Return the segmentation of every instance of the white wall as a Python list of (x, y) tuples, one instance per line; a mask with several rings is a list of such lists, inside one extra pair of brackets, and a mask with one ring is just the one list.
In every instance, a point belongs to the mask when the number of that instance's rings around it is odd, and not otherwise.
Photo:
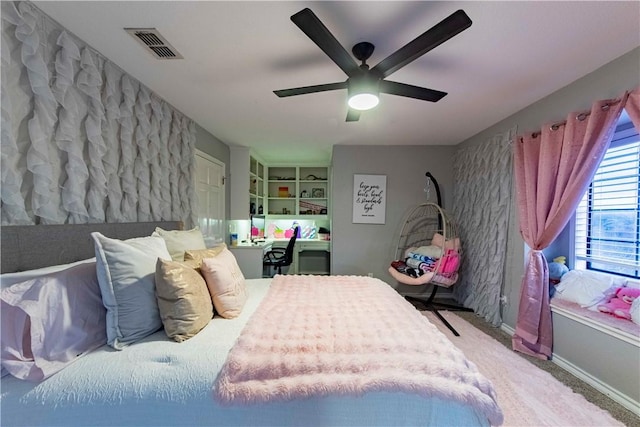
[[(334, 145), (332, 156), (332, 274), (365, 274), (372, 272), (375, 276), (394, 284), (387, 272), (398, 230), (404, 214), (409, 207), (424, 201), (425, 172), (430, 171), (439, 182), (443, 196), (443, 208), (451, 209), (454, 182), (451, 168), (455, 152), (459, 147), (482, 142), (515, 126), (520, 131), (539, 129), (543, 123), (564, 119), (569, 112), (589, 109), (594, 100), (617, 97), (627, 90), (640, 85), (640, 47), (632, 51), (562, 89), (518, 112), (463, 142), (458, 147), (444, 146), (375, 146)], [(352, 224), (353, 174), (387, 174), (387, 198), (386, 225)], [(515, 202), (511, 214), (511, 228), (509, 232), (507, 270), (503, 292), (508, 298), (508, 304), (503, 307), (503, 322), (514, 328), (517, 315), (521, 279), (524, 271), (524, 243), (520, 235)]]
[[(518, 112), (493, 126), (465, 141), (460, 145), (475, 144), (480, 143), (498, 133), (504, 132), (516, 125), (518, 133), (537, 130), (545, 123), (563, 120), (569, 112), (576, 111), (589, 110), (595, 100), (619, 97), (624, 91), (640, 86), (640, 48), (639, 47), (595, 71)], [(503, 308), (503, 322), (515, 329), (522, 276), (524, 272), (524, 243), (519, 232), (518, 214), (514, 204), (511, 215), (514, 220), (509, 231), (508, 251), (510, 255), (508, 262), (504, 293), (508, 299), (508, 303)]]
[[(426, 146), (334, 146), (332, 165), (332, 274), (366, 274), (371, 271), (375, 276), (396, 285), (387, 272), (399, 226), (406, 209), (424, 200), (425, 172), (430, 171), (440, 183), (443, 196), (443, 207), (451, 209), (454, 184), (451, 168), (456, 149), (467, 145), (481, 143), (499, 133), (503, 133), (516, 126), (519, 132), (538, 130), (543, 123), (561, 120), (570, 112), (589, 109), (594, 100), (619, 97), (624, 91), (640, 86), (640, 47), (632, 51), (597, 70), (531, 105), (461, 143), (458, 147)], [(629, 346), (623, 343), (616, 347), (614, 340), (591, 328), (579, 327), (576, 322), (559, 319), (554, 339), (554, 347), (562, 358), (595, 383), (605, 384), (600, 389), (614, 389), (636, 402), (640, 399), (640, 391), (637, 375), (620, 375), (620, 369), (597, 369), (604, 363), (609, 363), (609, 356), (603, 356), (601, 349), (626, 352), (622, 357), (628, 361), (629, 357), (638, 359), (637, 352), (629, 354)], [(385, 225), (352, 224), (352, 206), (353, 174), (387, 174), (387, 205)], [(524, 270), (524, 243), (520, 235), (514, 194), (507, 251), (508, 255), (504, 287), (508, 302), (503, 308), (502, 317), (508, 327), (514, 328), (516, 323), (521, 281)], [(410, 287), (397, 287), (400, 292), (411, 292)], [(582, 344), (576, 346), (575, 338)], [(596, 351), (584, 351), (592, 347)]]
[[(443, 201), (443, 208), (451, 207), (453, 200), (453, 173), (452, 168), (455, 146), (353, 146), (335, 145), (332, 151), (332, 188), (331, 237), (332, 241), (331, 268), (332, 274), (362, 274), (373, 273), (374, 276), (395, 285), (387, 270), (393, 258), (399, 230), (408, 209), (427, 200), (423, 190), (426, 183), (425, 173), (430, 172), (439, 183)], [(352, 224), (353, 174), (387, 175), (386, 220), (385, 225), (371, 224)], [(432, 189), (430, 201), (436, 202), (435, 190)], [(415, 293), (415, 286), (410, 290)]]
[[(638, 348), (554, 313), (554, 334), (553, 351), (576, 372), (593, 385), (608, 394), (617, 393), (623, 398), (616, 399), (622, 403), (630, 401), (640, 402), (640, 385), (638, 381), (638, 370), (640, 366), (640, 352)], [(516, 125), (519, 133), (539, 129), (541, 124), (564, 119), (569, 112), (587, 110), (595, 100), (619, 97), (625, 90), (630, 90), (640, 86), (640, 47), (632, 51), (522, 110), (462, 143), (463, 145), (479, 143)], [(509, 302), (503, 306), (502, 315), (503, 321), (509, 328), (514, 329), (517, 317), (522, 276), (524, 272), (525, 246), (520, 234), (514, 195), (514, 202), (511, 214), (513, 220), (509, 231), (508, 252), (509, 256), (505, 273), (504, 293)], [(569, 254), (568, 247), (564, 249), (554, 245), (553, 256)], [(565, 246), (570, 243), (565, 233), (559, 239)]]

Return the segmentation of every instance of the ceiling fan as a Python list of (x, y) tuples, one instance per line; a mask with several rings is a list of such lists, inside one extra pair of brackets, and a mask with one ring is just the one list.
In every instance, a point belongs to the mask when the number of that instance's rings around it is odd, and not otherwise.
[(347, 88), (349, 99), (349, 108), (346, 121), (358, 121), (361, 111), (375, 107), (378, 103), (379, 92), (422, 100), (436, 102), (443, 98), (448, 93), (435, 90), (387, 80), (385, 78), (429, 51), (471, 26), (472, 21), (463, 10), (458, 10), (386, 58), (370, 69), (366, 62), (373, 52), (375, 47), (371, 42), (358, 42), (352, 49), (353, 55), (362, 63), (358, 65), (315, 14), (310, 9), (306, 8), (291, 16), (292, 21), (349, 76), (346, 81), (273, 91), (279, 97), (285, 97)]

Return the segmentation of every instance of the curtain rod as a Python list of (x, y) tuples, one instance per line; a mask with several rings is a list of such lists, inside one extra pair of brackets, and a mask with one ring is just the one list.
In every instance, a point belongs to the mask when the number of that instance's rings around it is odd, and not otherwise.
[[(605, 104), (601, 106), (601, 110), (606, 111), (613, 105), (617, 104), (621, 101), (619, 98), (618, 100), (610, 101), (606, 102)], [(582, 121), (586, 119), (591, 113), (590, 109), (589, 111), (580, 112), (576, 116), (576, 120)], [(566, 125), (567, 121), (563, 120), (564, 121), (557, 122), (551, 125), (549, 129), (553, 131), (557, 130), (562, 126)], [(538, 137), (541, 133), (540, 131), (531, 133), (531, 137), (534, 138)]]

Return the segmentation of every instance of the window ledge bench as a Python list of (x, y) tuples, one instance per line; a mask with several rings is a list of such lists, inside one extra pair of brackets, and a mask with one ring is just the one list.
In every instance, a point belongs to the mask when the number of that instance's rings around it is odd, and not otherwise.
[(618, 338), (636, 346), (640, 348), (640, 325), (629, 320), (618, 318), (612, 315), (597, 311), (593, 311), (582, 307), (579, 304), (557, 298), (553, 298), (550, 302), (552, 312), (567, 317), (585, 325)]
[(591, 311), (576, 304), (558, 299), (551, 299), (551, 305), (553, 328), (553, 362), (589, 384), (640, 417), (640, 325), (608, 314)]

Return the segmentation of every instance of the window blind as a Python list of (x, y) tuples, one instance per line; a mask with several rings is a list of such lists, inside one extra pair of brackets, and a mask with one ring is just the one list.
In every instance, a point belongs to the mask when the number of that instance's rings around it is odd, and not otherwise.
[(602, 271), (639, 278), (640, 264), (640, 138), (632, 127), (630, 132), (617, 132), (576, 212), (575, 229), (575, 241), (576, 267)]

